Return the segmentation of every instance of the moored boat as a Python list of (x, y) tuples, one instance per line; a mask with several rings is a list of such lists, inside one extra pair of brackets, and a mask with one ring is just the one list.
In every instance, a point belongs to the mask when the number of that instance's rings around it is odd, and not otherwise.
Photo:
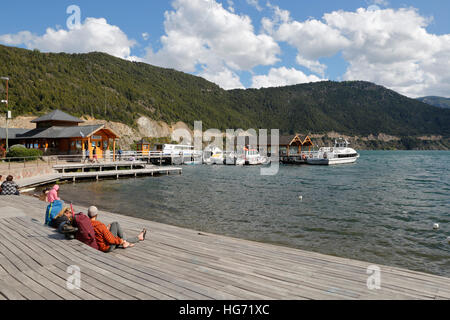
[(310, 165), (327, 165), (348, 164), (355, 163), (360, 156), (354, 148), (349, 148), (349, 142), (346, 140), (341, 138), (337, 140), (336, 139), (334, 147), (330, 148), (320, 148), (318, 152), (306, 156), (306, 163)]

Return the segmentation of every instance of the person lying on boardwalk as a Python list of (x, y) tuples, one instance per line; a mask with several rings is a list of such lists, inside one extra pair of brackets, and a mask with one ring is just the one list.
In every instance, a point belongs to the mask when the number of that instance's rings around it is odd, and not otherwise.
[(13, 176), (9, 175), (6, 180), (6, 181), (2, 183), (1, 188), (1, 195), (20, 195), (19, 188), (17, 184), (13, 181)]
[(66, 238), (70, 239), (74, 239), (74, 235), (78, 230), (78, 229), (72, 226), (72, 213), (70, 208), (65, 208), (50, 222), (50, 227), (57, 229), (59, 233), (66, 235)]
[(100, 251), (106, 252), (110, 252), (114, 250), (119, 247), (124, 249), (135, 246), (134, 244), (145, 240), (147, 230), (145, 228), (137, 237), (125, 239), (125, 236), (119, 224), (120, 223), (115, 222), (107, 227), (104, 224), (97, 220), (98, 214), (98, 210), (94, 205), (88, 209), (88, 215), (91, 220), (92, 225), (94, 229), (95, 234), (97, 243)]

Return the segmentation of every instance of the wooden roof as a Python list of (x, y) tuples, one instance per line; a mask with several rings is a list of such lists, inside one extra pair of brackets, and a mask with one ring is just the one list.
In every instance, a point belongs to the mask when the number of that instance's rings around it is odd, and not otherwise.
[[(312, 146), (314, 145), (312, 141), (308, 135), (303, 141), (299, 134), (296, 135), (290, 135), (280, 136), (279, 139), (279, 146), (287, 147), (288, 146)], [(271, 136), (267, 136), (267, 144), (269, 147), (272, 143)]]
[(141, 139), (141, 140), (135, 143), (138, 145), (150, 145), (151, 143), (145, 139)]
[(31, 121), (31, 123), (49, 122), (52, 121), (70, 122), (77, 123), (83, 123), (84, 121), (78, 118), (72, 116), (60, 110), (56, 110), (52, 112), (41, 117)]

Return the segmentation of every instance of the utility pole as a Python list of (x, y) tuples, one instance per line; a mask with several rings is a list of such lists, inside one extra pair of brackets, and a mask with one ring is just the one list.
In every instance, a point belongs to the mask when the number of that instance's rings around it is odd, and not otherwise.
[(106, 119), (106, 112), (107, 106), (106, 93), (107, 95), (106, 90), (106, 86), (105, 89), (105, 100), (104, 111), (105, 121)]
[(9, 82), (9, 78), (7, 77), (1, 77), (2, 80), (6, 80), (6, 100), (2, 100), (1, 102), (6, 104), (7, 108), (6, 117), (6, 151), (9, 151), (9, 145), (8, 128), (9, 119), (11, 116), (11, 112), (9, 111), (8, 98), (9, 100), (8, 92)]

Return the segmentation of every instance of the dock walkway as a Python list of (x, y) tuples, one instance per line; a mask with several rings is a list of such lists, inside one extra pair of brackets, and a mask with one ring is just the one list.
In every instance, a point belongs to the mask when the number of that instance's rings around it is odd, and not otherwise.
[[(100, 212), (100, 220), (107, 224), (117, 220), (130, 236), (137, 235), (145, 226), (149, 231), (146, 241), (126, 250), (119, 249), (112, 253), (101, 253), (75, 240), (68, 241), (51, 229), (42, 225), (46, 204), (34, 198), (24, 196), (16, 197), (0, 197), (0, 299), (93, 300), (97, 299), (128, 300), (144, 299), (221, 300), (226, 299), (239, 300), (366, 299), (450, 299), (450, 278), (441, 277), (392, 267), (381, 266), (381, 290), (371, 290), (367, 288), (367, 268), (370, 263), (335, 257), (300, 250), (203, 233), (116, 214)], [(66, 285), (68, 266), (79, 266), (81, 273), (81, 290), (69, 290)], [(85, 208), (75, 207), (76, 211), (86, 212)]]
[[(92, 165), (86, 164), (85, 165), (81, 164), (76, 165), (72, 164), (55, 166), (55, 171), (60, 171), (53, 174), (43, 175), (17, 180), (16, 182), (21, 189), (28, 188), (32, 188), (56, 182), (57, 181), (71, 181), (75, 182), (82, 179), (93, 179), (98, 180), (108, 178), (113, 178), (118, 179), (122, 177), (154, 176), (163, 174), (168, 175), (173, 173), (178, 174), (182, 174), (182, 168), (169, 166), (156, 166), (138, 162), (128, 163), (118, 163), (96, 164)], [(129, 166), (131, 169), (120, 170)], [(66, 172), (66, 170), (76, 170), (78, 171)], [(108, 167), (111, 170), (103, 170)]]
[(148, 162), (140, 161), (117, 161), (115, 162), (110, 162), (90, 163), (62, 164), (54, 165), (53, 167), (56, 171), (64, 173), (68, 170), (80, 170), (83, 172), (94, 169), (95, 170), (102, 171), (105, 169), (111, 169), (118, 170), (119, 168), (128, 167), (132, 170), (134, 168), (141, 168), (146, 166)]

